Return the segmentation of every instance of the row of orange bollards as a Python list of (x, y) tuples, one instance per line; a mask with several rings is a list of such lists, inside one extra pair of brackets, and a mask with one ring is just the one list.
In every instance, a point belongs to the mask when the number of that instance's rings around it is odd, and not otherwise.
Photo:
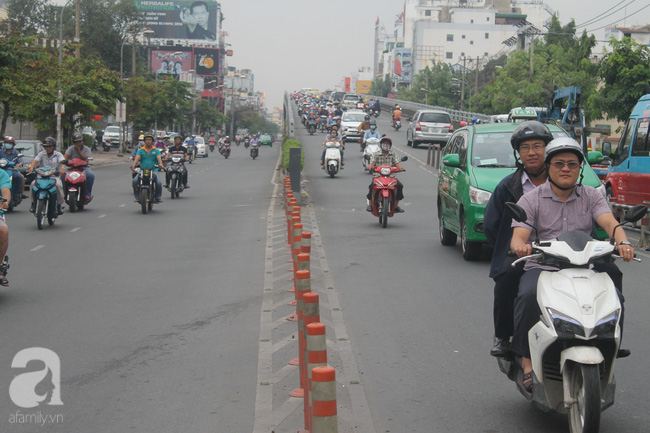
[(284, 187), (284, 198), (287, 226), (287, 245), (290, 249), (292, 266), (295, 298), (291, 303), (296, 305), (296, 313), (291, 315), (287, 319), (298, 323), (299, 356), (288, 363), (300, 367), (300, 387), (290, 392), (291, 397), (304, 398), (304, 415), (305, 429), (301, 432), (322, 433), (338, 433), (335, 370), (327, 365), (327, 356), (325, 326), (320, 321), (319, 294), (311, 292), (310, 260), (311, 246), (311, 233), (303, 230), (300, 213), (300, 208), (294, 195), (287, 175)]

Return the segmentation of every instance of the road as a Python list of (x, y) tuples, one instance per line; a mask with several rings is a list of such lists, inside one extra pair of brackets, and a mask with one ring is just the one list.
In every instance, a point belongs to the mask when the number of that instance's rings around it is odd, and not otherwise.
[[(252, 161), (242, 148), (233, 147), (232, 157), (226, 161), (216, 153), (189, 166), (191, 189), (172, 202), (168, 193), (149, 215), (142, 215), (132, 197), (127, 161), (96, 167), (95, 201), (83, 212), (65, 214), (41, 232), (24, 204), (6, 218), (11, 230), (9, 288), (0, 290), (0, 389), (8, 390), (21, 369), (11, 369), (12, 358), (26, 347), (45, 347), (61, 358), (61, 406), (43, 405), (29, 410), (14, 405), (8, 392), (0, 392), (0, 432), (34, 432), (243, 432), (262, 431), (291, 432), (301, 429), (300, 401), (284, 397), (298, 377), (282, 363), (295, 347), (290, 341), (296, 324), (284, 323), (287, 277), (281, 209), (273, 182), (279, 149), (262, 147), (258, 160)], [(328, 328), (329, 362), (337, 368), (340, 430), (370, 433), (397, 432), (568, 432), (565, 417), (540, 413), (529, 405), (499, 370), (488, 352), (491, 345), (492, 284), (488, 278), (489, 252), (478, 262), (464, 262), (459, 247), (441, 247), (435, 217), (436, 172), (424, 164), (427, 150), (406, 148), (404, 131), (392, 132), (384, 114), (379, 120), (379, 130), (395, 138), (395, 150), (410, 157), (400, 178), (405, 186), (404, 214), (395, 215), (384, 230), (364, 208), (369, 176), (361, 171), (361, 156), (355, 143), (348, 143), (345, 168), (334, 180), (326, 177), (319, 164), (322, 133), (310, 137), (300, 125), (296, 131), (305, 151), (303, 214), (306, 226), (314, 233), (312, 261), (313, 289), (321, 295), (321, 315)], [(634, 354), (617, 364), (617, 402), (603, 414), (601, 432), (643, 432), (650, 421), (647, 358), (650, 354), (649, 315), (650, 302), (643, 264), (622, 264), (627, 299), (625, 344)], [(17, 414), (32, 414), (37, 410), (61, 421), (44, 425), (19, 421)], [(270, 339), (280, 348), (269, 357), (262, 337), (268, 323), (275, 323)], [(260, 385), (266, 366), (278, 380), (266, 387)], [(28, 371), (43, 370), (43, 363), (29, 363)]]

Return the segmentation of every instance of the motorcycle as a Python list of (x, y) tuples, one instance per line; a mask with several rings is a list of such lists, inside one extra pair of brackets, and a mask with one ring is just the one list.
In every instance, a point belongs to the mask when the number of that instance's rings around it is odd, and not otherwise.
[(341, 165), (341, 143), (337, 141), (329, 141), (325, 143), (326, 149), (323, 168), (332, 179), (337, 174), (340, 169)]
[[(7, 275), (7, 272), (10, 267), (8, 260), (8, 255), (5, 255), (5, 256), (1, 263), (0, 264), (0, 273), (5, 276)], [(5, 220), (4, 211), (5, 210), (0, 209), (0, 219)], [(5, 198), (0, 196), (0, 202), (6, 202)]]
[(319, 127), (321, 132), (327, 132), (327, 116), (323, 115), (321, 115), (319, 121)]
[(244, 141), (244, 145), (247, 150), (250, 144), (250, 139), (248, 138), (247, 137)]
[(209, 142), (209, 146), (210, 152), (214, 152), (215, 146), (214, 140), (212, 140)]
[(224, 157), (227, 160), (230, 155), (231, 151), (231, 147), (230, 143), (224, 143), (223, 147), (222, 145), (221, 153)]
[(105, 152), (109, 152), (111, 148), (111, 142), (108, 138), (107, 140), (103, 141), (102, 145), (103, 147), (103, 151)]
[(56, 177), (58, 174), (54, 168), (48, 167), (40, 167), (36, 169), (37, 175), (36, 181), (32, 189), (32, 194), (35, 205), (34, 214), (37, 220), (37, 226), (39, 230), (43, 229), (46, 220), (51, 227), (58, 216), (57, 205), (57, 194)]
[(401, 120), (394, 120), (393, 125), (393, 129), (394, 127), (395, 131), (399, 131), (399, 130), (401, 127)]
[(316, 132), (317, 126), (316, 118), (312, 116), (313, 117), (309, 117), (307, 125), (307, 128), (310, 135), (312, 135)]
[[(380, 176), (374, 178), (373, 181), (370, 204), (373, 216), (378, 217), (380, 225), (385, 229), (387, 226), (388, 217), (393, 217), (397, 206), (397, 201), (396, 197), (397, 189), (397, 180), (389, 175), (399, 172), (398, 167), (384, 166), (373, 167), (374, 172), (380, 173)], [(400, 159), (403, 162), (409, 159), (405, 156)]]
[(82, 168), (88, 166), (88, 162), (75, 157), (74, 159), (66, 160), (62, 161), (62, 164), (67, 166), (68, 168), (65, 175), (63, 185), (64, 199), (70, 210), (73, 213), (84, 208), (91, 200), (86, 200), (86, 171)]
[[(13, 172), (19, 170), (16, 166), (16, 162), (11, 162), (4, 158), (0, 159), (0, 169), (4, 170), (10, 178), (12, 178)], [(6, 211), (11, 211), (21, 203), (22, 199), (22, 191), (15, 195), (14, 197), (13, 193), (8, 207)], [(18, 157), (22, 157), (24, 154), (18, 154)]]
[[(614, 368), (621, 337), (620, 321), (622, 309), (615, 286), (607, 273), (593, 271), (589, 266), (596, 263), (611, 263), (618, 256), (615, 251), (614, 233), (623, 223), (615, 227), (610, 242), (595, 240), (583, 232), (575, 231), (565, 232), (553, 240), (543, 242), (535, 238), (531, 255), (514, 260), (512, 267), (521, 261), (530, 260), (560, 268), (557, 272), (541, 271), (537, 287), (537, 300), (541, 313), (540, 319), (529, 332), (531, 357), (533, 368), (533, 392), (527, 392), (523, 386), (521, 360), (512, 356), (497, 359), (500, 370), (516, 383), (519, 391), (535, 406), (546, 412), (553, 411), (568, 415), (571, 433), (598, 432), (601, 412), (614, 404), (616, 386)], [(629, 209), (625, 217), (625, 222), (636, 222), (645, 216), (648, 209), (642, 204)], [(506, 211), (515, 221), (526, 222), (526, 212), (514, 203), (506, 203)]]
[(196, 158), (196, 147), (194, 146), (188, 146), (189, 161), (187, 161), (191, 164)]
[(375, 153), (380, 152), (380, 144), (379, 146), (380, 139), (376, 138), (369, 138), (365, 141), (365, 145), (364, 152), (362, 162), (364, 169), (364, 171), (370, 172), (368, 169), (370, 162), (371, 156)]
[(170, 160), (165, 168), (169, 176), (169, 185), (167, 189), (171, 192), (171, 198), (173, 199), (178, 198), (180, 193), (184, 190), (184, 185), (182, 181), (184, 177), (186, 170), (183, 164), (185, 160), (185, 155), (182, 153), (172, 153)]
[(152, 209), (155, 202), (155, 193), (156, 183), (154, 180), (154, 173), (153, 169), (143, 169), (138, 165), (134, 170), (134, 174), (138, 176), (137, 188), (139, 200), (138, 201), (141, 206), (141, 210), (143, 214), (147, 214)]
[(257, 157), (259, 152), (259, 144), (255, 144), (251, 145), (250, 155), (254, 161)]

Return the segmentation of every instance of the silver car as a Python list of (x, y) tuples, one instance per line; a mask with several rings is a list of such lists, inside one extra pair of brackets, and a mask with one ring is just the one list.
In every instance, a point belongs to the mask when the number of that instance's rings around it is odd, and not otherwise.
[(438, 143), (444, 146), (453, 133), (453, 125), (450, 116), (447, 112), (438, 110), (418, 110), (409, 121), (409, 125), (407, 131), (407, 145), (416, 147), (421, 143)]
[(364, 121), (366, 114), (365, 112), (358, 110), (350, 110), (345, 112), (341, 118), (341, 122), (342, 132), (346, 137), (346, 141), (349, 140), (361, 138), (364, 135), (358, 131), (359, 125)]

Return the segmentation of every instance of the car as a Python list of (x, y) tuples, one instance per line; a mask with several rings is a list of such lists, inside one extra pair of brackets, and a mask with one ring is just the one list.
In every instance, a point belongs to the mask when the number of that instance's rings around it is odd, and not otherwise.
[[(445, 246), (451, 246), (455, 244), (459, 236), (464, 260), (477, 260), (481, 257), (482, 247), (487, 241), (483, 227), (485, 209), (492, 193), (502, 179), (516, 170), (516, 162), (514, 153), (510, 143), (510, 137), (519, 124), (515, 123), (498, 123), (494, 124), (480, 124), (463, 127), (454, 132), (442, 153), (437, 189), (437, 211), (440, 242)], [(583, 184), (595, 187), (605, 196), (605, 188), (589, 165), (583, 167)], [(555, 138), (569, 136), (566, 131), (555, 125), (547, 125)]]
[(259, 138), (260, 145), (265, 145), (271, 147), (272, 147), (273, 141), (274, 141), (270, 135), (268, 134), (261, 134)]
[(37, 140), (16, 140), (15, 148), (18, 152), (23, 154), (23, 165), (28, 166), (33, 160), (38, 153), (43, 150), (41, 141)]
[(122, 139), (122, 131), (120, 126), (116, 125), (110, 125), (105, 128), (103, 137), (103, 141), (110, 140), (112, 147), (119, 147), (121, 143)]
[(87, 135), (91, 137), (93, 142), (96, 140), (96, 134), (97, 136), (95, 129), (89, 126), (84, 126), (81, 131), (83, 135)]
[(367, 114), (360, 110), (350, 110), (343, 113), (341, 120), (342, 133), (346, 136), (346, 140), (358, 139), (364, 136), (358, 131), (358, 127), (364, 120)]
[(354, 109), (359, 99), (359, 95), (352, 93), (346, 93), (341, 100), (340, 108), (344, 109)]
[[(197, 149), (196, 157), (200, 156), (205, 158), (209, 156), (207, 150), (206, 144), (204, 139), (205, 138), (198, 136), (194, 138), (196, 147)], [(183, 145), (185, 147), (187, 147), (187, 142), (189, 139), (189, 137), (184, 140)]]
[(453, 125), (449, 113), (441, 110), (419, 110), (414, 113), (413, 118), (408, 118), (409, 122), (408, 128), (406, 132), (407, 146), (417, 147), (421, 143), (439, 143), (443, 148), (453, 133)]

